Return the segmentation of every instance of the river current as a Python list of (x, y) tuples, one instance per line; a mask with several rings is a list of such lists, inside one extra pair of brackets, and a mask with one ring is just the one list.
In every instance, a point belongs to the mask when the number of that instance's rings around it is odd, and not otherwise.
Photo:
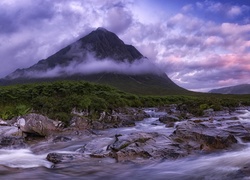
[[(159, 180), (185, 179), (189, 180), (212, 179), (216, 180), (227, 179), (250, 179), (250, 144), (245, 143), (243, 148), (236, 149), (228, 151), (224, 150), (215, 153), (205, 154), (193, 155), (175, 160), (160, 160), (143, 163), (134, 163), (130, 162), (122, 163), (116, 163), (113, 159), (105, 158), (89, 158), (86, 151), (86, 159), (80, 162), (73, 162), (61, 164), (54, 167), (52, 163), (46, 160), (46, 157), (49, 152), (77, 152), (84, 142), (80, 140), (66, 143), (66, 144), (49, 145), (45, 143), (38, 144), (36, 147), (32, 147), (25, 149), (0, 149), (0, 180), (25, 179), (47, 179), (49, 180), (58, 179), (62, 180), (67, 179), (98, 179), (125, 180), (125, 179), (148, 180), (154, 179)], [(91, 143), (99, 148), (106, 148), (106, 145), (112, 142), (112, 137), (116, 134), (120, 133), (124, 134), (134, 132), (159, 132), (168, 135), (174, 131), (174, 128), (166, 128), (165, 125), (159, 122), (156, 114), (154, 116), (137, 123), (135, 127), (111, 129), (95, 132), (101, 134), (96, 138), (85, 139), (84, 141), (89, 141), (89, 148), (91, 151)], [(250, 123), (250, 111), (246, 110), (239, 114), (238, 121), (245, 123)], [(6, 127), (0, 127), (0, 131), (7, 131)]]

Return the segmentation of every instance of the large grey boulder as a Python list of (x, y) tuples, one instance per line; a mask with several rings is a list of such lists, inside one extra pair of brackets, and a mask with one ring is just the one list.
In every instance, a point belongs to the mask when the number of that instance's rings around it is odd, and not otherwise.
[(170, 136), (172, 140), (178, 143), (182, 146), (182, 148), (186, 149), (191, 152), (195, 150), (203, 150), (210, 151), (218, 149), (224, 149), (228, 148), (237, 143), (237, 141), (235, 137), (230, 133), (226, 131), (218, 129), (215, 124), (203, 123), (196, 123), (191, 121), (187, 121), (183, 123), (182, 123), (177, 126), (175, 131)]
[(137, 161), (141, 159), (160, 159), (164, 158), (171, 159), (175, 159), (181, 157), (186, 156), (186, 151), (181, 149), (177, 144), (172, 143), (170, 139), (164, 135), (154, 132), (156, 133), (148, 133), (140, 132), (138, 133), (133, 133), (126, 135), (117, 135), (116, 134), (114, 143), (113, 143), (108, 146), (108, 150), (112, 150), (109, 154), (110, 157), (115, 158), (118, 162), (125, 161)]
[(34, 134), (42, 136), (48, 136), (54, 133), (59, 131), (61, 127), (61, 122), (50, 119), (48, 117), (38, 114), (33, 113), (26, 115), (18, 119), (16, 124), (18, 127), (23, 133)]

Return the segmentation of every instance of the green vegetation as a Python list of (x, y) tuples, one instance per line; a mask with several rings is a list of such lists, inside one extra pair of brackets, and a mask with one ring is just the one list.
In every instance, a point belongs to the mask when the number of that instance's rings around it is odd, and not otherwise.
[(16, 116), (23, 115), (32, 112), (40, 113), (48, 116), (53, 119), (57, 119), (63, 121), (67, 124), (71, 117), (71, 112), (73, 108), (80, 111), (88, 112), (90, 118), (98, 117), (100, 112), (107, 111), (105, 112), (110, 112), (114, 109), (120, 107), (154, 107), (165, 106), (171, 104), (176, 104), (180, 107), (184, 108), (188, 111), (197, 115), (201, 115), (204, 110), (210, 108), (217, 110), (219, 110), (223, 107), (235, 107), (240, 105), (250, 105), (250, 95), (218, 95), (214, 94), (192, 93), (184, 95), (152, 96), (142, 96), (123, 92), (109, 86), (80, 81), (59, 81), (57, 82), (53, 82), (28, 84), (7, 86), (0, 87), (0, 118), (5, 119), (10, 119)]

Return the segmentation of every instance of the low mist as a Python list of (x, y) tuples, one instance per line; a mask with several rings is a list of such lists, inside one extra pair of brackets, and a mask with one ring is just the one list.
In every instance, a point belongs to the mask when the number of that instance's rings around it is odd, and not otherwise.
[(24, 76), (39, 78), (56, 77), (63, 76), (67, 75), (68, 76), (76, 74), (81, 74), (86, 75), (100, 73), (115, 73), (133, 75), (137, 75), (141, 74), (152, 73), (156, 74), (159, 73), (159, 69), (156, 66), (156, 65), (151, 62), (146, 58), (144, 58), (136, 60), (132, 63), (125, 61), (120, 62), (116, 60), (108, 59), (97, 59), (92, 55), (88, 54), (86, 59), (82, 60), (76, 59), (78, 60), (73, 60), (71, 63), (66, 66), (56, 66), (55, 68), (49, 69), (45, 71), (39, 71), (29, 70)]

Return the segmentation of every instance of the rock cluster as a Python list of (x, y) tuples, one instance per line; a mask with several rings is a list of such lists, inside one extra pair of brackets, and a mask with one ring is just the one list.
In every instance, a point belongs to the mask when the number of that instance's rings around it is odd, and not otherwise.
[[(241, 146), (243, 142), (250, 142), (250, 137), (249, 133), (250, 125), (247, 121), (239, 121), (239, 119), (249, 118), (242, 114), (240, 110), (230, 114), (226, 111), (224, 117), (222, 111), (212, 118), (208, 117), (185, 119), (180, 116), (183, 112), (172, 107), (164, 113), (158, 113), (154, 110), (148, 111), (148, 115), (140, 109), (135, 109), (131, 108), (125, 109), (119, 109), (110, 113), (102, 113), (98, 119), (93, 123), (83, 116), (74, 116), (71, 122), (71, 126), (63, 130), (59, 121), (55, 121), (41, 115), (32, 113), (17, 119), (16, 124), (23, 133), (34, 134), (48, 138), (44, 139), (49, 145), (64, 144), (71, 143), (76, 139), (84, 139), (79, 142), (81, 147), (70, 153), (66, 153), (50, 152), (46, 159), (56, 164), (74, 161), (82, 161), (88, 158), (114, 158), (117, 162), (130, 161), (135, 161), (135, 162), (147, 160), (174, 159), (197, 153), (208, 153), (220, 150), (230, 149)], [(128, 127), (133, 126), (141, 120), (149, 117), (153, 115), (155, 122), (152, 121), (151, 127), (162, 126), (162, 131), (149, 131), (145, 132), (141, 131), (127, 132), (113, 133), (115, 132), (106, 128)], [(0, 148), (4, 148), (8, 147), (17, 148), (28, 146), (25, 144), (26, 138), (19, 136), (3, 136), (0, 140)], [(110, 135), (107, 133), (104, 138), (102, 132), (110, 132)], [(210, 109), (209, 114), (216, 115)], [(169, 129), (173, 130), (166, 134)]]

